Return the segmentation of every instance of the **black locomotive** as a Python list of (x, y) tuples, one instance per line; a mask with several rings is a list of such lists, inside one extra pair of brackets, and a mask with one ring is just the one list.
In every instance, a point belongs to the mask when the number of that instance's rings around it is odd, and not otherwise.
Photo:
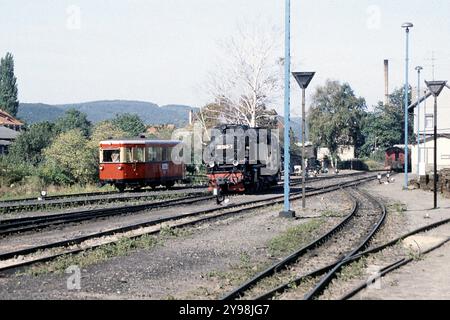
[(204, 159), (207, 166), (207, 173), (209, 181), (209, 190), (219, 193), (232, 193), (257, 192), (277, 183), (280, 179), (280, 152), (278, 130), (274, 130), (266, 128), (253, 128), (243, 125), (222, 125), (211, 130), (211, 140), (205, 151)]

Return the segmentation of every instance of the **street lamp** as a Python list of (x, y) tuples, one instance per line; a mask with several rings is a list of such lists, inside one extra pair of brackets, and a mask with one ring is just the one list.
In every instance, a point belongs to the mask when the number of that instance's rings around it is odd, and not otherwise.
[(306, 178), (305, 157), (306, 155), (305, 148), (306, 122), (305, 101), (306, 93), (306, 89), (315, 75), (315, 72), (293, 72), (293, 75), (302, 90), (302, 208), (305, 209), (306, 207), (305, 182)]
[(418, 66), (414, 69), (417, 70), (418, 76), (417, 98), (418, 99), (417, 116), (417, 148), (418, 152), (417, 169), (417, 173), (418, 179), (420, 176), (420, 165), (421, 161), (420, 144), (420, 103), (421, 105), (420, 98), (420, 74), (422, 69), (423, 71), (423, 67), (419, 66)]
[(406, 32), (406, 57), (405, 80), (404, 96), (405, 112), (405, 167), (405, 183), (404, 188), (407, 189), (408, 187), (408, 158), (409, 160), (408, 153), (408, 131), (409, 127), (408, 114), (408, 80), (409, 58), (409, 29), (413, 27), (413, 23), (407, 22), (402, 24), (402, 28), (405, 28)]
[(285, 0), (285, 82), (284, 113), (284, 210), (280, 212), (280, 217), (295, 217), (295, 211), (292, 211), (290, 207), (290, 159), (290, 140), (289, 136), (290, 126), (290, 59), (290, 22), (290, 0)]
[(447, 85), (447, 81), (425, 81), (428, 88), (434, 97), (434, 209), (437, 209), (437, 181), (438, 177), (437, 174), (437, 98), (443, 89)]

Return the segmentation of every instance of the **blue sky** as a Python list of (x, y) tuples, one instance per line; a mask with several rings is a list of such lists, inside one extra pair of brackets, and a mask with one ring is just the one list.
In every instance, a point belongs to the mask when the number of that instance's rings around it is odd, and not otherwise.
[[(9, 51), (14, 54), (19, 87), (20, 100), (24, 102), (66, 103), (105, 99), (127, 99), (151, 101), (160, 104), (176, 103), (200, 106), (207, 102), (207, 98), (200, 88), (214, 64), (218, 41), (232, 35), (238, 22), (249, 20), (262, 20), (284, 29), (284, 0), (138, 0), (122, 1), (92, 0), (53, 1), (49, 0), (0, 0), (0, 56)], [(431, 80), (431, 52), (435, 50), (436, 78), (450, 79), (450, 0), (292, 0), (292, 44), (293, 70), (314, 70), (318, 73), (311, 86), (321, 85), (328, 78), (349, 82), (357, 94), (366, 98), (369, 106), (384, 98), (383, 59), (390, 59), (390, 89), (401, 86), (404, 78), (404, 32), (399, 26), (405, 21), (411, 21), (416, 25), (411, 31), (411, 82), (416, 83), (415, 65), (425, 65), (424, 76)], [(299, 93), (293, 82), (293, 106), (297, 105)], [(293, 116), (300, 114), (294, 106)]]

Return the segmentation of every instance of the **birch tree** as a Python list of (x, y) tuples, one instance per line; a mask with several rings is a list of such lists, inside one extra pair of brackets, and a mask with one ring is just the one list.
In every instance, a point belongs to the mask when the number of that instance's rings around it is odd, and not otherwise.
[[(210, 95), (218, 107), (212, 110), (212, 116), (223, 123), (243, 124), (252, 127), (256, 127), (262, 123), (267, 123), (267, 119), (273, 117), (273, 108), (280, 96), (281, 88), (281, 70), (282, 60), (277, 56), (279, 47), (278, 41), (280, 37), (274, 30), (265, 31), (261, 26), (255, 24), (238, 27), (236, 34), (220, 45), (221, 53), (215, 70), (210, 74), (208, 88)], [(211, 115), (211, 107), (209, 111)]]

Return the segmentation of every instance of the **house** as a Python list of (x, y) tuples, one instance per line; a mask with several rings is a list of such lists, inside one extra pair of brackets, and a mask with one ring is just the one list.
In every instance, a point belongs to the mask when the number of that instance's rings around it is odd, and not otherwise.
[[(418, 148), (417, 141), (412, 147), (411, 154), (412, 168), (412, 173), (423, 175), (434, 170), (434, 97), (430, 96), (417, 107), (417, 90), (413, 90), (413, 100), (411, 100), (416, 102), (409, 108), (414, 110), (414, 132), (417, 133), (418, 128), (420, 135), (420, 144)], [(446, 168), (450, 168), (450, 88), (446, 86), (437, 98), (437, 163), (438, 170)]]
[(17, 137), (20, 133), (18, 131), (2, 126), (0, 126), (0, 155), (6, 154), (8, 152), (8, 148)]
[[(336, 154), (340, 161), (346, 161), (350, 160), (355, 159), (355, 147), (350, 145), (348, 146), (342, 145), (337, 148)], [(322, 161), (326, 159), (331, 159), (332, 157), (331, 153), (329, 149), (324, 147), (319, 147), (317, 153), (317, 160)]]
[(24, 124), (18, 120), (13, 117), (8, 113), (7, 112), (0, 109), (0, 126), (1, 126), (17, 131), (21, 131)]

